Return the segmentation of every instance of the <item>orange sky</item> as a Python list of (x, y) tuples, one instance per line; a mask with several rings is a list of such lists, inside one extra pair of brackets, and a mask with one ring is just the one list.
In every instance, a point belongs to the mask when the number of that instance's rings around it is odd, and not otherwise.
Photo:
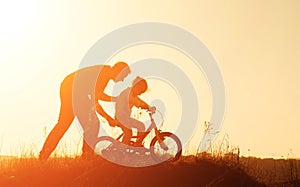
[[(239, 145), (243, 154), (249, 154), (259, 156), (291, 156), (300, 157), (299, 136), (300, 90), (298, 86), (300, 66), (299, 61), (300, 37), (299, 12), (300, 4), (298, 0), (248, 1), (186, 1), (112, 1), (103, 3), (99, 1), (78, 2), (66, 1), (43, 1), (31, 0), (26, 2), (20, 1), (0, 2), (0, 48), (1, 52), (0, 56), (1, 68), (0, 72), (2, 91), (0, 95), (1, 108), (0, 129), (1, 146), (0, 154), (14, 154), (21, 145), (33, 143), (34, 151), (38, 151), (41, 147), (44, 140), (43, 131), (44, 126), (49, 131), (56, 122), (59, 109), (59, 86), (64, 76), (77, 69), (82, 58), (93, 44), (107, 33), (122, 26), (145, 21), (165, 22), (179, 26), (187, 30), (203, 41), (218, 63), (224, 79), (227, 99), (226, 113), (220, 137), (227, 133), (233, 145)], [(180, 65), (181, 54), (176, 52), (164, 53), (160, 53), (155, 46), (143, 46), (122, 51), (113, 60), (120, 58), (130, 61), (138, 59), (142, 56), (149, 57), (156, 56), (167, 59)], [(77, 126), (73, 125), (65, 138), (75, 145), (78, 141), (79, 134)], [(209, 96), (208, 88), (204, 80), (202, 85), (196, 86), (202, 100)], [(184, 69), (194, 79), (204, 77), (198, 72), (193, 70), (192, 65)], [(209, 118), (210, 110), (199, 117), (199, 125)], [(198, 141), (201, 137), (194, 136), (193, 141), (196, 147)], [(210, 109), (210, 100), (201, 107)], [(174, 110), (174, 114), (179, 112)]]

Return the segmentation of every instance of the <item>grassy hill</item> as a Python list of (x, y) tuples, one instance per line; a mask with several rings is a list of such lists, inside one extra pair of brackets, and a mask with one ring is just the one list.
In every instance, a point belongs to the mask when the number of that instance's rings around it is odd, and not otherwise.
[(241, 168), (248, 174), (257, 180), (270, 186), (277, 187), (300, 187), (300, 160), (294, 159), (279, 159), (267, 158), (263, 159), (254, 157), (240, 157), (239, 167)]
[(100, 158), (87, 159), (77, 158), (53, 158), (46, 161), (40, 161), (34, 158), (2, 158), (0, 162), (0, 187), (9, 186), (74, 186), (134, 186), (186, 186), (228, 186), (232, 187), (245, 186), (257, 187), (265, 185), (260, 184), (246, 174), (243, 170), (236, 166), (231, 166), (224, 164), (219, 164), (206, 159), (200, 159), (196, 157), (190, 156), (188, 157), (183, 157), (178, 161), (174, 163), (165, 163), (149, 167), (136, 168), (120, 166), (109, 162)]

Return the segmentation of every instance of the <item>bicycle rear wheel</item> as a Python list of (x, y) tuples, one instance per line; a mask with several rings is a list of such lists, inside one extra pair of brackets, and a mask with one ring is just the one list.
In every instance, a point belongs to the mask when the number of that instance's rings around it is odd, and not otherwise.
[(158, 162), (170, 161), (172, 162), (178, 160), (182, 153), (182, 146), (181, 142), (178, 137), (174, 134), (169, 132), (163, 132), (159, 134), (161, 141), (163, 142), (159, 142), (158, 137), (156, 136), (153, 138), (150, 144), (150, 153), (154, 160)]
[(108, 151), (113, 149), (113, 144), (116, 140), (111, 137), (107, 136), (103, 136), (98, 138), (98, 141), (95, 146), (94, 152), (98, 154), (99, 155), (101, 155), (105, 152), (103, 151)]

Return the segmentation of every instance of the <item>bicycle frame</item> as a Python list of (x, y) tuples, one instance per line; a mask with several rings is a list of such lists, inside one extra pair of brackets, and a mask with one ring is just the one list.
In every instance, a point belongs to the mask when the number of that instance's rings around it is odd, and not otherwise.
[[(160, 130), (164, 120), (162, 114), (158, 111), (162, 115), (162, 119), (161, 123), (158, 127), (153, 118), (153, 113), (149, 113), (149, 115), (151, 122), (149, 126), (145, 132), (139, 133), (135, 136), (130, 135), (124, 142), (124, 135), (127, 136), (127, 129), (128, 131), (128, 137), (129, 135), (129, 130), (131, 130), (131, 134), (133, 130), (122, 127), (123, 133), (116, 138), (109, 136), (103, 136), (98, 138), (99, 148), (97, 148), (97, 152), (100, 155), (105, 155), (107, 152), (109, 157), (109, 153), (116, 154), (113, 158), (117, 155), (124, 157), (124, 153), (130, 155), (130, 157), (136, 159), (136, 156), (151, 155), (155, 161), (160, 162), (168, 160), (169, 161), (173, 161), (177, 160), (180, 156), (182, 152), (182, 145), (179, 138), (174, 134), (170, 132), (164, 132)], [(141, 140), (145, 141), (144, 140), (149, 134), (154, 129), (154, 137), (150, 137), (151, 139), (149, 148), (142, 143)], [(131, 140), (136, 137), (137, 141)], [(119, 154), (121, 150), (122, 154), (120, 155)], [(123, 137), (122, 142), (120, 139)], [(127, 140), (130, 138), (130, 141)], [(102, 151), (107, 150), (104, 152)], [(175, 150), (176, 152), (172, 151)], [(137, 154), (130, 154), (135, 153)]]
[[(131, 136), (131, 138), (142, 138), (144, 140), (145, 137), (150, 133), (152, 129), (154, 129), (155, 135), (158, 139), (159, 143), (162, 143), (163, 142), (160, 137), (159, 134), (160, 134), (160, 130), (158, 129), (156, 124), (152, 116), (154, 114), (149, 112), (149, 115), (151, 122), (150, 126), (149, 126), (144, 134), (139, 136)], [(124, 132), (116, 138), (117, 141), (121, 141), (119, 140), (124, 136)]]

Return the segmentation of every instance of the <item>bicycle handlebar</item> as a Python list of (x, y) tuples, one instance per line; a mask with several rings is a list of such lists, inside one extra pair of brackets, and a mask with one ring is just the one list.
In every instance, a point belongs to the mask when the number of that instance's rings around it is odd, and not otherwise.
[(164, 117), (161, 111), (160, 111), (156, 109), (155, 112), (150, 112), (149, 110), (149, 114), (151, 122), (154, 122), (154, 120), (152, 116), (153, 116), (153, 114), (157, 112), (158, 113), (159, 113), (162, 119), (160, 126), (162, 126), (164, 122)]

